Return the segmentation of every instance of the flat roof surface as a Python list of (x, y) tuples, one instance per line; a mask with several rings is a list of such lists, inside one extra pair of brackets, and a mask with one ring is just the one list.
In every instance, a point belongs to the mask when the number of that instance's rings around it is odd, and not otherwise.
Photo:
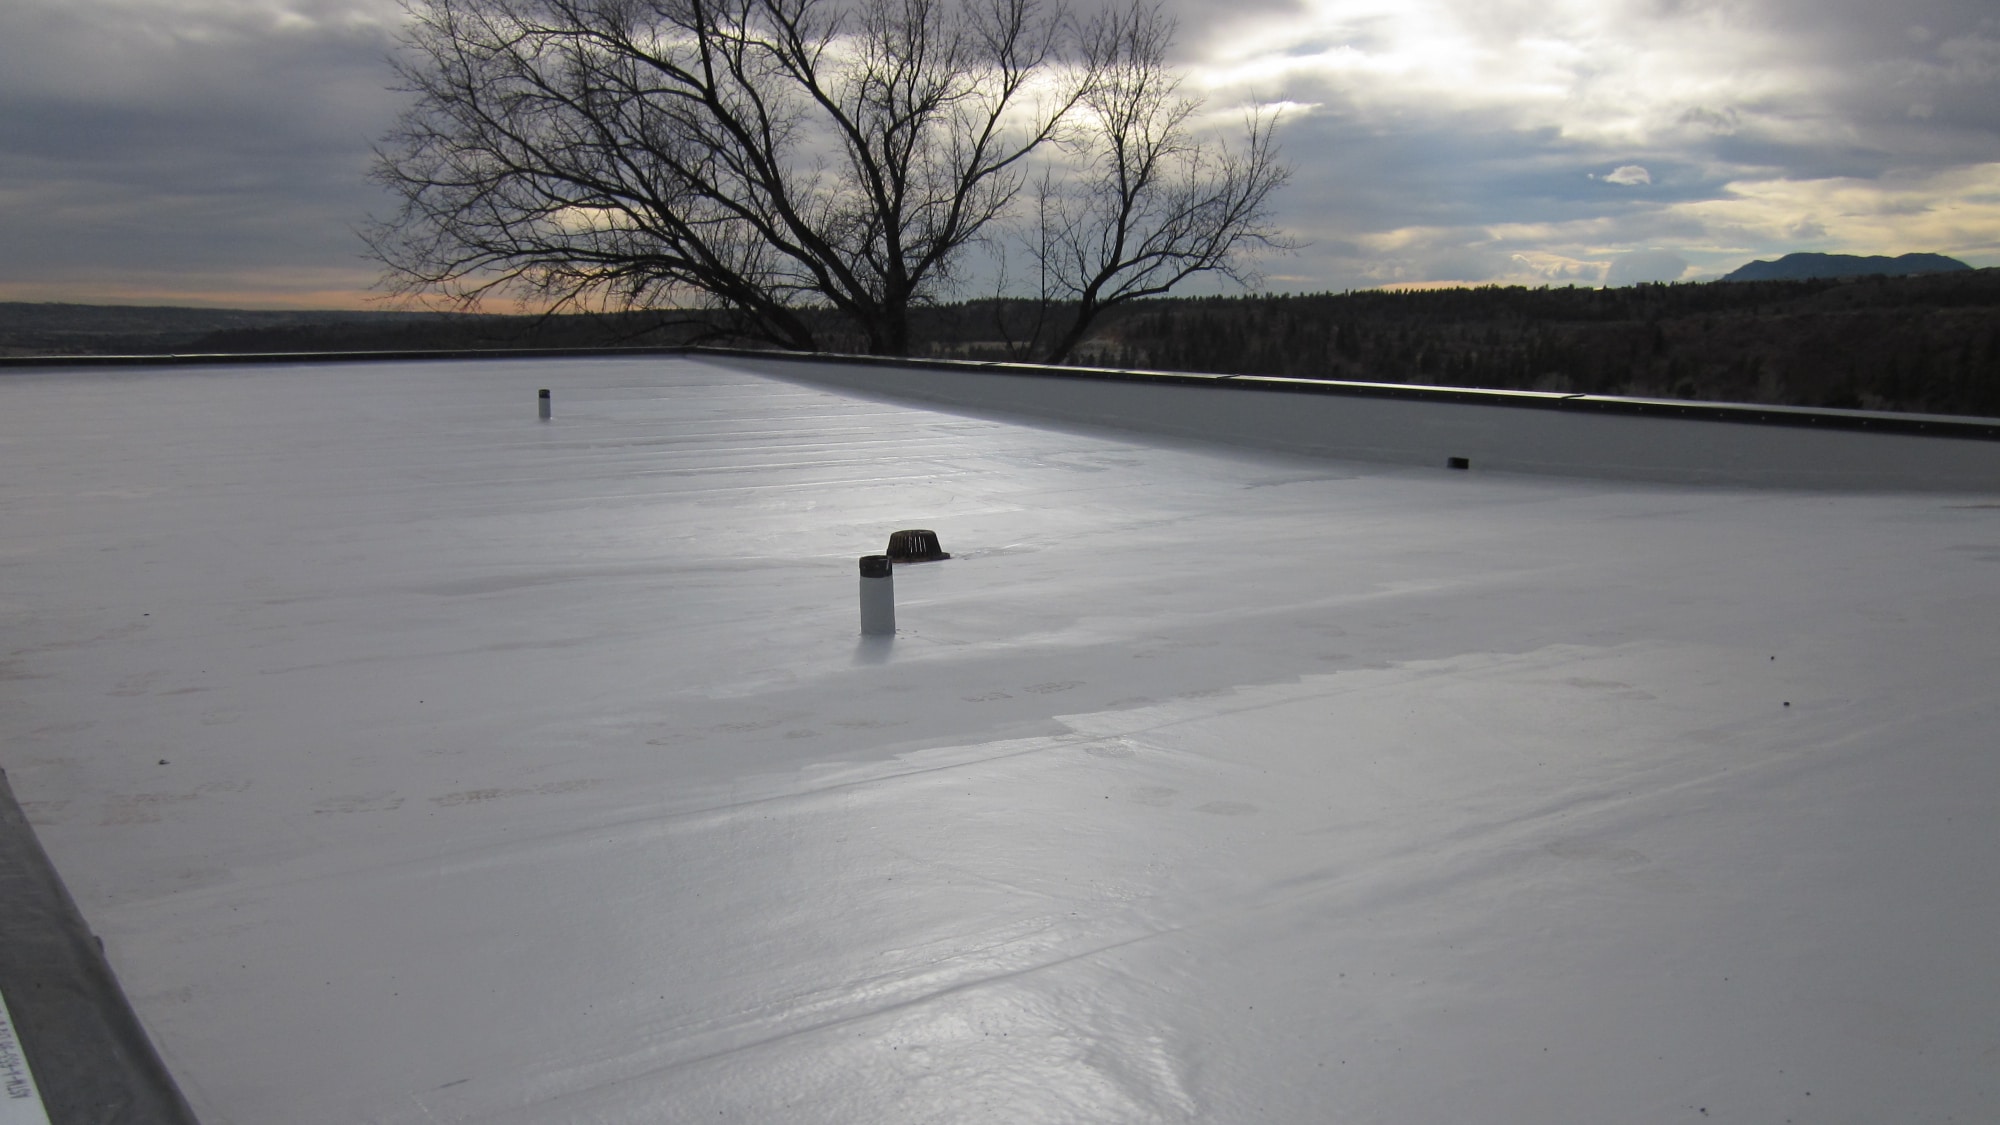
[[(986, 419), (855, 397), (706, 359), (508, 361), (14, 374), (0, 380), (0, 764), (195, 1111), (205, 1123), (807, 1121), (1967, 1121), (2000, 1117), (1999, 700), (2000, 496), (1707, 489), (1380, 467)], [(856, 561), (901, 528), (935, 528), (953, 560), (897, 568), (898, 636), (858, 637)], [(554, 421), (536, 421), (537, 388), (554, 389)]]

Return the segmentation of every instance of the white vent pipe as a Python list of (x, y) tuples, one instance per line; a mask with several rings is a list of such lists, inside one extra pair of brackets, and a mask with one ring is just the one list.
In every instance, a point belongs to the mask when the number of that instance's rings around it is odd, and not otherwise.
[(859, 594), (861, 630), (865, 636), (890, 636), (896, 631), (892, 565), (888, 555), (861, 556), (859, 563)]

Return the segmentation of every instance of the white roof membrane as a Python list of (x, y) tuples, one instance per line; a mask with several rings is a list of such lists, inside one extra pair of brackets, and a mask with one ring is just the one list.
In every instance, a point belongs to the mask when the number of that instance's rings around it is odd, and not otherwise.
[[(1984, 1120), (2000, 1115), (2000, 838), (1995, 832), (2000, 494), (1757, 490), (1397, 467), (1011, 423), (850, 396), (709, 361), (655, 358), (11, 375), (1, 382), (0, 763), (203, 1122)], [(856, 561), (901, 528), (935, 528), (952, 560), (896, 568), (897, 637), (858, 636)], [(553, 388), (553, 421), (535, 419), (537, 388)]]

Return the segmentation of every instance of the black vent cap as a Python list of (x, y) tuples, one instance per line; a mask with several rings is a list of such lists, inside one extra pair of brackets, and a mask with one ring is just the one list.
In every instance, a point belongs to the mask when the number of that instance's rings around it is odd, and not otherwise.
[(859, 572), (861, 577), (868, 578), (877, 578), (888, 577), (892, 576), (892, 565), (890, 557), (886, 555), (871, 555), (859, 557)]
[(917, 562), (950, 559), (950, 555), (942, 550), (936, 532), (929, 530), (903, 530), (892, 533), (887, 550), (887, 557), (898, 562)]

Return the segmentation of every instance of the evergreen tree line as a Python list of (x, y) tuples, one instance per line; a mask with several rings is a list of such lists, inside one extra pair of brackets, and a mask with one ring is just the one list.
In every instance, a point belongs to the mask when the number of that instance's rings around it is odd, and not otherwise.
[[(1099, 366), (1936, 413), (2000, 415), (2000, 269), (1926, 277), (1656, 285), (1611, 289), (1502, 287), (1147, 302), (1106, 324), (1084, 352)], [(940, 339), (934, 353), (1000, 358), (1005, 343)]]

